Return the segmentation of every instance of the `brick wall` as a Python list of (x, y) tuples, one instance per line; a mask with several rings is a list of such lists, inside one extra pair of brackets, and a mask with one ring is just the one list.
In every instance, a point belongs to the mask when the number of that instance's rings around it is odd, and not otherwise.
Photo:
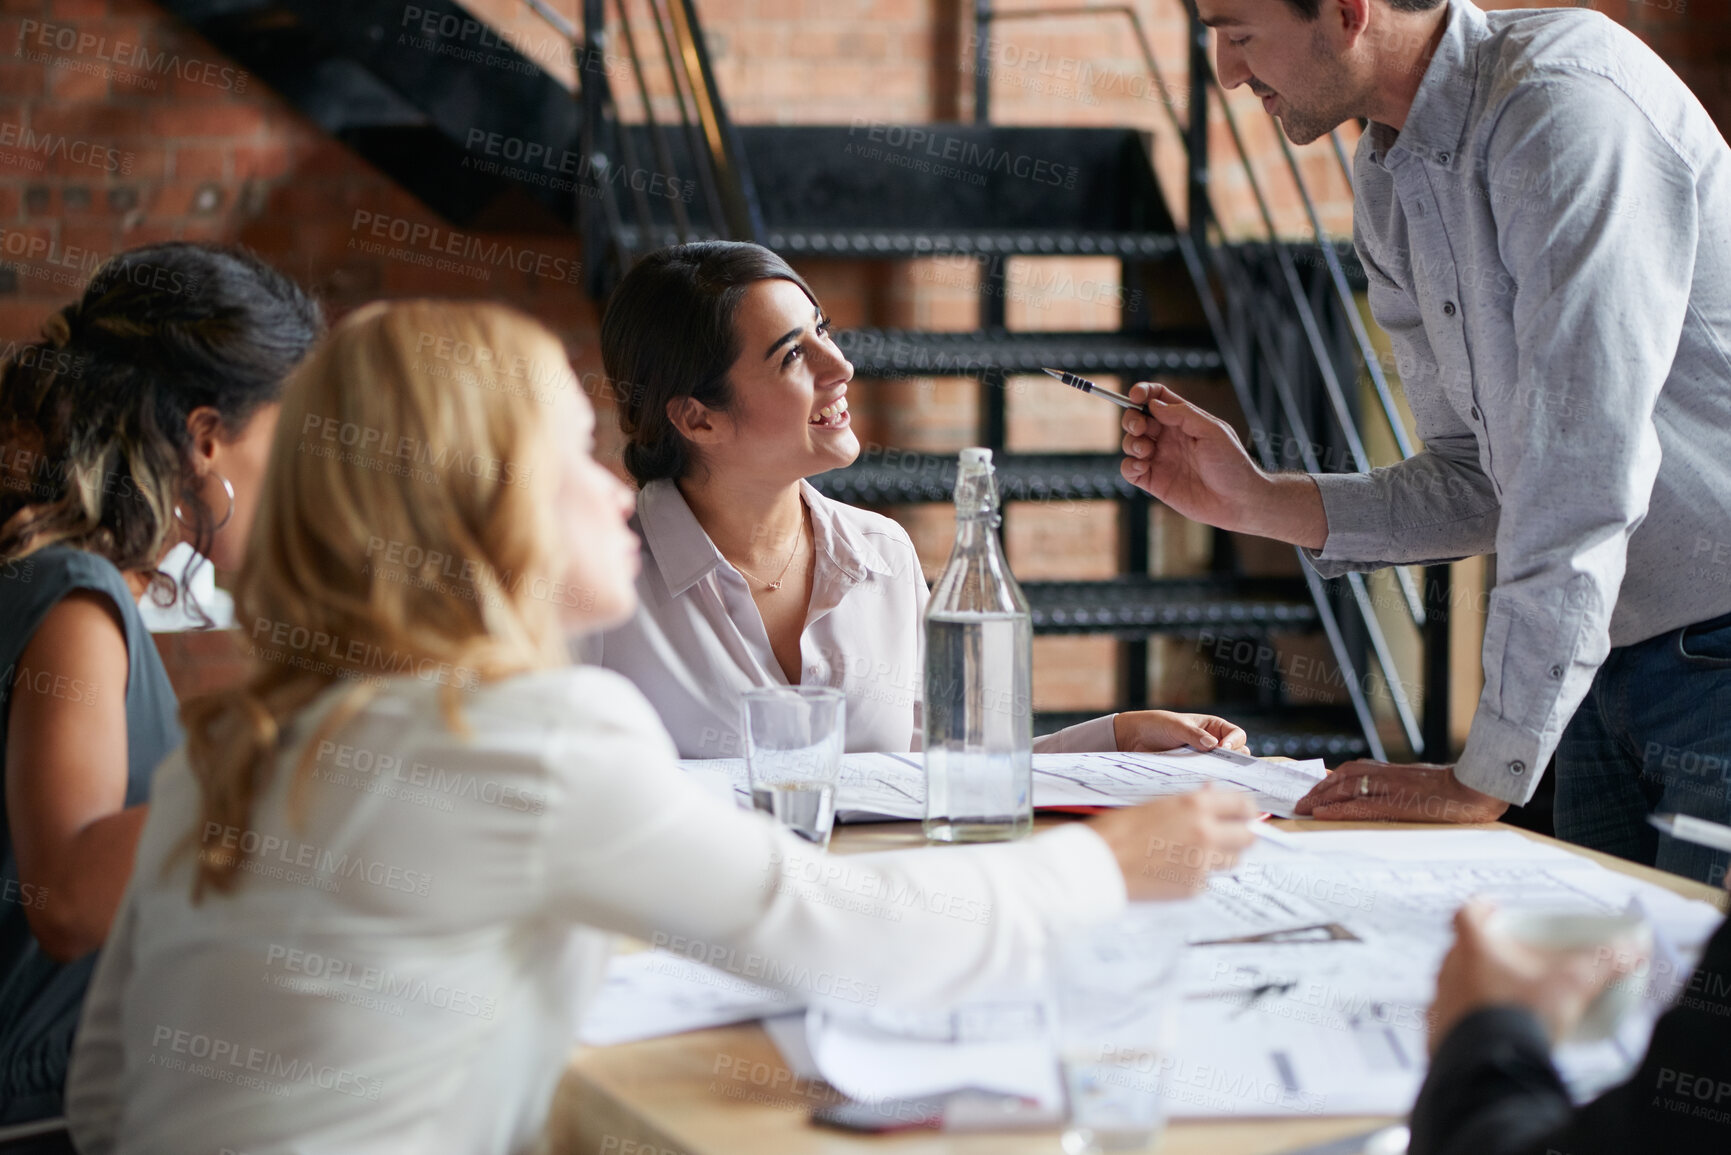
[[(563, 337), (580, 373), (599, 372), (596, 310), (575, 285), (499, 268), (445, 273), (363, 250), (357, 214), (435, 225), (444, 223), (387, 179), (310, 125), (266, 88), (147, 0), (0, 0), (0, 342), (29, 338), (104, 257), (141, 243), (170, 238), (245, 242), (321, 295), (336, 312), (381, 295), (483, 296), (513, 303), (542, 318)], [(700, 0), (723, 91), (742, 122), (968, 119), (972, 104), (970, 5), (961, 0)], [(1007, 123), (1132, 124), (1153, 132), (1167, 189), (1183, 186), (1165, 90), (1151, 82), (1126, 23), (1081, 16), (1003, 23), (987, 41), (994, 68), (994, 118)], [(974, 270), (965, 263), (936, 260), (892, 266), (816, 261), (802, 267), (839, 323), (970, 328), (974, 317)], [(1725, 125), (1731, 124), (1731, 0), (1598, 0), (1668, 58)], [(930, 379), (874, 385), (856, 394), (863, 440), (947, 451), (973, 440), (974, 388), (968, 382)], [(1013, 563), (1025, 576), (1083, 576), (1111, 572), (1116, 562), (1115, 521), (1108, 506), (1013, 510), (1008, 538)], [(1109, 261), (1011, 265), (1008, 310), (1014, 326), (1061, 328), (1112, 324)], [(1011, 440), (1017, 448), (1110, 449), (1116, 442), (1114, 414), (1065, 391), (1013, 378), (1010, 402)], [(1110, 698), (1111, 643), (1087, 638), (1040, 641), (1038, 697), (1043, 708), (1087, 708)], [(1242, 92), (1235, 99), (1258, 173), (1283, 227), (1299, 231), (1304, 223), (1266, 117)], [(473, 0), (470, 7), (568, 84), (571, 74), (560, 39), (518, 0)], [(1183, 27), (1178, 0), (1137, 0), (1161, 68), (1182, 110)], [(1301, 153), (1330, 229), (1345, 231), (1350, 207), (1331, 154), (1314, 145)], [(947, 553), (951, 522), (946, 509), (903, 511), (932, 571)], [(1161, 567), (1183, 573), (1201, 557), (1194, 527), (1156, 525)], [(1230, 166), (1215, 172), (1218, 200), (1238, 232), (1251, 227), (1244, 175)], [(1188, 653), (1181, 647), (1158, 661), (1160, 695), (1173, 702), (1195, 696)], [(568, 260), (582, 257), (573, 238), (500, 233), (499, 238)], [(1230, 156), (1223, 124), (1214, 124), (1213, 156)], [(574, 0), (552, 1), (574, 15)]]

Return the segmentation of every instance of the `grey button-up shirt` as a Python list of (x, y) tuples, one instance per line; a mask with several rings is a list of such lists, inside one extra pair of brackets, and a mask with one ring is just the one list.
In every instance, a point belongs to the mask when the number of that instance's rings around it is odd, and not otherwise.
[(1731, 611), (1731, 149), (1681, 80), (1636, 37), (1596, 12), (1570, 9), (1490, 12), (1453, 0), (1445, 32), (1401, 131), (1373, 122), (1355, 156), (1355, 238), (1376, 320), (1389, 334), (1425, 451), (1389, 469), (1317, 476), (1330, 528), (1323, 550), (1310, 556), (1322, 575), (1496, 552), (1499, 566), (1484, 631), (1484, 688), (1456, 776), (1466, 785), (1517, 804), (1525, 800), (1610, 649)]

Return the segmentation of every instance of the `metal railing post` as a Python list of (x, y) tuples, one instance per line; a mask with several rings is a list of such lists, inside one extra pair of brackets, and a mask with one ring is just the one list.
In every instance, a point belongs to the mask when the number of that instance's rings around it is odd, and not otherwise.
[(1423, 701), (1421, 726), (1425, 750), (1432, 761), (1445, 762), (1452, 760), (1450, 683), (1451, 679), (1450, 614), (1452, 599), (1452, 571), (1448, 564), (1424, 566), (1422, 579), (1426, 614), (1423, 629)]
[(1189, 23), (1188, 104), (1186, 124), (1187, 170), (1187, 228), (1191, 240), (1201, 254), (1206, 251), (1208, 218), (1210, 212), (1208, 178), (1208, 79), (1211, 73), (1208, 58), (1208, 29), (1201, 23), (1193, 1), (1186, 5)]
[(974, 0), (974, 123), (983, 124), (989, 122), (990, 104), (990, 43), (993, 15), (991, 0)]

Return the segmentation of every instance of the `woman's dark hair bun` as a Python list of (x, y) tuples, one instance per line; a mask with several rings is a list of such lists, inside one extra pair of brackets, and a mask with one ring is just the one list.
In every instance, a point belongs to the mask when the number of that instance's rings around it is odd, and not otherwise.
[(636, 263), (610, 295), (600, 331), (604, 366), (612, 385), (620, 427), (626, 438), (622, 461), (639, 486), (654, 480), (684, 477), (694, 464), (694, 450), (667, 415), (670, 403), (690, 396), (715, 411), (724, 411), (732, 400), (726, 374), (739, 356), (740, 344), (735, 325), (740, 303), (751, 284), (777, 278), (794, 283), (817, 305), (809, 285), (780, 256), (761, 246), (745, 242), (705, 241), (667, 247), (648, 253)]

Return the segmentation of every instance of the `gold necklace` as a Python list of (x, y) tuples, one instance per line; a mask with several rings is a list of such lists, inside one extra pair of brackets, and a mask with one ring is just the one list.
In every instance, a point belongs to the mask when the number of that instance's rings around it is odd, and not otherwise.
[(767, 591), (779, 590), (793, 559), (799, 551), (804, 539), (805, 524), (802, 510), (800, 529), (796, 542), (776, 580), (772, 582), (765, 582), (762, 578), (750, 573), (736, 563), (731, 563), (738, 572), (764, 585)]

